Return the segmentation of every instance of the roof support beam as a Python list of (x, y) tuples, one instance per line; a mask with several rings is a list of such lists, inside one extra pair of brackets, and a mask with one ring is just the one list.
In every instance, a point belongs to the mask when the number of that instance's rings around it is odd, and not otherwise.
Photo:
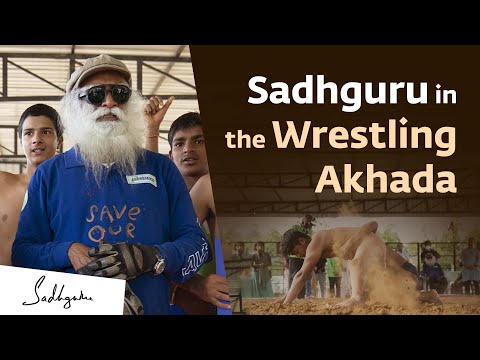
[(46, 83), (50, 85), (63, 92), (65, 92), (65, 89), (62, 88), (53, 83), (41, 76), (15, 63), (10, 60), (7, 60), (8, 62), (9, 63), (23, 71)]
[(183, 80), (172, 75), (167, 72), (156, 68), (152, 66), (145, 63), (143, 63), (143, 65), (168, 77), (178, 82), (191, 88), (196, 90), (196, 87), (193, 85)]
[[(172, 62), (191, 63), (191, 57), (160, 56), (148, 56), (126, 55), (110, 55), (120, 60), (133, 61), (139, 61), (162, 62)], [(71, 53), (61, 54), (35, 53), (0, 53), (1, 56), (13, 58), (39, 58), (62, 59), (71, 59)], [(86, 59), (90, 58), (95, 55), (89, 54), (78, 54), (78, 53), (74, 55), (76, 59)]]
[[(35, 101), (33, 102), (42, 101), (58, 101), (60, 100), (62, 96), (18, 96), (8, 97), (2, 96), (4, 97), (0, 97), (0, 102), (15, 101)], [(176, 101), (177, 100), (197, 100), (197, 96), (195, 95), (186, 95), (182, 94), (180, 95), (161, 95), (164, 96), (175, 96)], [(143, 95), (148, 98), (154, 95)]]
[[(165, 74), (164, 76), (160, 77), (152, 92), (154, 93), (158, 90), (165, 80), (166, 78)], [(175, 57), (178, 58), (179, 58), (181, 54), (186, 47), (186, 45), (181, 45), (177, 51)], [(167, 66), (165, 70), (168, 74), (171, 70), (175, 64), (175, 62), (170, 62)]]

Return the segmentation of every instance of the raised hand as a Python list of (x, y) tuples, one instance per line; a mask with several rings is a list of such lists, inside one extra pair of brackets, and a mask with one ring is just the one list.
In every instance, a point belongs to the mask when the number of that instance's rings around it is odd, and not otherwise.
[(163, 120), (166, 113), (168, 109), (174, 100), (174, 96), (171, 96), (165, 104), (160, 97), (156, 96), (152, 96), (144, 106), (144, 110), (145, 116), (144, 115), (145, 129), (145, 137), (149, 138), (158, 137), (160, 125)]

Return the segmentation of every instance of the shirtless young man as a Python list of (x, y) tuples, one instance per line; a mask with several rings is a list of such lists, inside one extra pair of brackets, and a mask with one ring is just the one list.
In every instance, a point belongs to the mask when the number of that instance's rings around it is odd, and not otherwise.
[[(186, 182), (200, 224), (206, 222), (209, 229), (212, 249), (214, 248), (213, 241), (218, 234), (218, 227), (210, 176), (209, 171), (203, 131), (200, 115), (194, 111), (181, 116), (173, 122), (168, 135), (168, 139), (171, 147), (169, 155), (177, 166)], [(216, 274), (215, 259), (204, 265), (197, 275), (191, 280), (182, 284), (182, 288), (192, 293), (204, 301), (209, 302), (215, 306), (227, 309), (231, 308), (229, 304), (223, 303), (219, 300), (229, 301), (227, 279)]]
[[(212, 241), (218, 234), (218, 228), (214, 200), (209, 172), (202, 125), (200, 115), (195, 112), (190, 112), (181, 116), (173, 122), (168, 134), (168, 140), (171, 148), (169, 155), (180, 171), (186, 183), (190, 193), (196, 214), (200, 224), (207, 223)], [(181, 288), (174, 286), (171, 300), (185, 308), (190, 306), (189, 302), (196, 301), (185, 294), (185, 290), (195, 295), (202, 300), (220, 308), (230, 309), (230, 305), (223, 303), (219, 300), (229, 301), (227, 283), (226, 278), (215, 274), (215, 259), (205, 264), (194, 278), (182, 284)], [(147, 132), (151, 134), (158, 134), (158, 130), (162, 120), (157, 121), (157, 112), (165, 112), (173, 101), (173, 97), (169, 98), (165, 104), (159, 97), (151, 97), (145, 107), (145, 114), (151, 118), (146, 123)], [(214, 308), (210, 306), (200, 306), (195, 309), (191, 307), (189, 313), (213, 313)], [(158, 139), (147, 141), (145, 147), (151, 151), (158, 152)]]
[(21, 116), (18, 125), (18, 133), (27, 161), (27, 169), (25, 173), (21, 174), (14, 174), (6, 172), (0, 172), (0, 265), (11, 265), (11, 251), (13, 242), (15, 238), (19, 218), (26, 190), (32, 176), (39, 165), (55, 155), (62, 142), (62, 137), (63, 131), (59, 116), (56, 110), (47, 105), (41, 104), (36, 104), (26, 109)]
[(185, 180), (191, 196), (198, 219), (200, 223), (206, 222), (211, 236), (213, 238), (218, 235), (218, 227), (215, 207), (209, 171), (204, 138), (200, 117), (198, 113), (190, 112), (181, 116), (173, 123), (168, 136), (171, 148), (169, 155), (177, 166)]
[[(298, 256), (305, 257), (304, 263), (300, 271), (296, 274), (291, 287), (285, 297), (281, 299), (285, 305), (292, 302), (297, 296), (315, 265), (321, 257), (329, 258), (338, 257), (342, 259), (351, 260), (349, 264), (352, 292), (351, 298), (339, 304), (339, 306), (351, 306), (364, 303), (366, 297), (379, 292), (382, 285), (388, 284), (392, 291), (398, 292), (399, 296), (422, 301), (432, 302), (440, 304), (441, 300), (435, 292), (423, 293), (418, 292), (419, 288), (418, 275), (415, 268), (397, 253), (388, 248), (382, 240), (375, 233), (379, 224), (373, 221), (366, 224), (361, 227), (342, 227), (318, 231), (311, 237), (298, 231), (289, 230), (284, 234), (281, 247), (284, 256), (291, 254)], [(378, 280), (385, 274), (389, 275), (390, 283), (379, 284)]]

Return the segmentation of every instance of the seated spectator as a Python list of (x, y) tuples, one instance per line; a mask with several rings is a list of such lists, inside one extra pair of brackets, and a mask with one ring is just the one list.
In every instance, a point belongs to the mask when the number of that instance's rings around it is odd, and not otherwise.
[(422, 246), (421, 259), (423, 263), (425, 256), (428, 252), (432, 253), (434, 257), (438, 260), (441, 256), (436, 250), (432, 249), (432, 246), (430, 241), (428, 240), (421, 245)]
[(436, 290), (439, 294), (443, 294), (448, 286), (448, 282), (441, 267), (438, 263), (436, 258), (432, 252), (426, 252), (424, 260), (423, 268), (421, 274), (427, 281), (427, 285), (430, 290)]

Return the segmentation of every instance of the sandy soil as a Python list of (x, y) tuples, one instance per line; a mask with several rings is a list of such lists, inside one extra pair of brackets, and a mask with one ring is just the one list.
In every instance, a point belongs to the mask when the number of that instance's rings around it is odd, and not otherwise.
[(334, 305), (344, 299), (326, 299), (312, 298), (297, 300), (288, 305), (274, 304), (275, 298), (243, 299), (244, 313), (254, 315), (285, 315), (292, 314), (315, 315), (457, 315), (480, 314), (480, 296), (444, 295), (442, 299), (446, 305), (441, 306), (424, 303), (420, 303), (413, 307), (406, 307), (391, 305), (384, 305), (376, 303), (367, 302), (366, 306), (359, 306), (348, 308), (341, 308)]

